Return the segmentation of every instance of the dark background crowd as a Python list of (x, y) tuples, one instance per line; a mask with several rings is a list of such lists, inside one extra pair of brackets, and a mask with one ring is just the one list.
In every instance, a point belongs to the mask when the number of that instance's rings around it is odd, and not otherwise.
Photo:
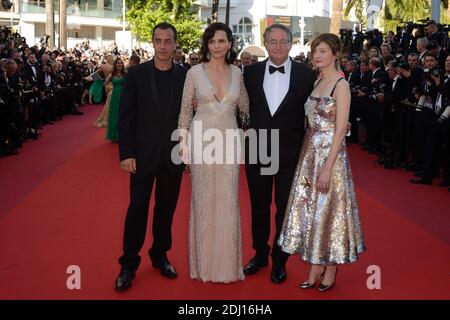
[[(341, 30), (341, 39), (344, 44), (345, 50), (341, 64), (351, 88), (352, 98), (350, 121), (352, 125), (352, 132), (349, 142), (361, 143), (365, 151), (378, 156), (375, 165), (381, 165), (388, 169), (402, 168), (413, 173), (412, 183), (432, 185), (434, 178), (442, 178), (440, 186), (450, 187), (450, 132), (448, 119), (450, 115), (450, 57), (448, 57), (449, 42), (448, 35), (449, 27), (437, 24), (433, 20), (422, 24), (408, 23), (398, 29), (397, 33), (389, 32), (386, 36), (377, 30), (364, 33), (355, 33), (350, 30)], [(364, 132), (359, 132), (362, 127)]]
[[(45, 125), (50, 125), (60, 120), (66, 115), (83, 115), (79, 106), (90, 102), (89, 89), (93, 82), (91, 75), (99, 71), (109, 55), (120, 56), (126, 64), (131, 58), (127, 53), (119, 51), (114, 43), (110, 46), (99, 49), (92, 49), (87, 41), (83, 42), (68, 50), (49, 49), (47, 45), (48, 38), (42, 37), (39, 46), (29, 46), (24, 37), (4, 25), (0, 30), (0, 63), (1, 67), (0, 82), (0, 157), (18, 154), (20, 147), (29, 139), (37, 139), (42, 135), (39, 131)], [(150, 56), (148, 51), (140, 49), (135, 52), (144, 60), (148, 60)], [(106, 100), (104, 93), (102, 103)]]
[[(448, 32), (450, 28), (430, 21), (422, 24), (408, 23), (394, 31), (384, 35), (377, 30), (363, 33), (350, 30), (341, 30), (340, 35), (345, 48), (340, 65), (351, 87), (352, 99), (350, 119), (352, 131), (347, 143), (359, 143), (365, 151), (378, 156), (374, 164), (390, 169), (400, 168), (412, 172), (415, 177), (410, 182), (422, 184), (432, 184), (435, 178), (441, 178), (440, 185), (450, 187), (450, 80), (450, 65)], [(37, 139), (40, 135), (39, 131), (43, 125), (53, 124), (67, 114), (82, 115), (79, 106), (88, 102), (89, 88), (92, 83), (91, 75), (100, 69), (109, 54), (120, 56), (127, 66), (130, 57), (124, 52), (120, 52), (114, 44), (109, 47), (93, 50), (86, 41), (67, 51), (47, 49), (45, 37), (39, 46), (28, 47), (24, 38), (4, 26), (0, 30), (0, 60), (2, 71), (0, 78), (0, 157), (15, 154), (27, 139)], [(176, 48), (173, 61), (188, 68), (200, 62), (201, 56), (193, 51), (187, 58), (181, 47)], [(245, 66), (258, 62), (258, 57), (243, 52), (236, 63), (245, 73)], [(312, 67), (311, 54), (297, 56), (294, 60)], [(151, 53), (141, 49), (132, 53), (143, 61), (150, 59)]]

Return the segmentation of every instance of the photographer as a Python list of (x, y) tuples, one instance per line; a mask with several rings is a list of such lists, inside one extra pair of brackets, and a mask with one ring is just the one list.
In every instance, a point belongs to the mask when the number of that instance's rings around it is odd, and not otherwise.
[(363, 105), (363, 118), (366, 125), (367, 135), (366, 147), (364, 149), (368, 151), (372, 154), (376, 154), (381, 151), (382, 133), (382, 119), (384, 100), (384, 88), (386, 87), (387, 79), (387, 75), (381, 68), (381, 64), (378, 58), (370, 58), (369, 68), (372, 72), (372, 76), (369, 91), (365, 95), (367, 103)]
[(18, 154), (17, 150), (22, 144), (21, 136), (26, 130), (24, 119), (24, 111), (20, 100), (21, 94), (21, 85), (19, 76), (17, 73), (17, 63), (13, 60), (9, 59), (5, 61), (3, 68), (4, 70), (0, 78), (0, 119), (0, 134), (1, 138), (0, 143), (0, 152), (1, 156), (16, 154)]
[(417, 52), (419, 55), (419, 60), (421, 65), (423, 66), (424, 64), (425, 57), (428, 52), (427, 47), (429, 43), (427, 39), (425, 38), (419, 38), (418, 40), (417, 38), (417, 42), (416, 49), (417, 47)]
[(345, 66), (345, 71), (347, 75), (347, 80), (349, 84), (352, 95), (354, 97), (351, 101), (350, 113), (349, 120), (351, 124), (351, 136), (347, 140), (347, 142), (352, 143), (359, 143), (359, 134), (357, 118), (361, 118), (361, 113), (359, 109), (358, 99), (356, 97), (361, 80), (361, 75), (357, 68), (356, 61), (350, 59)]
[(420, 59), (418, 53), (410, 53), (408, 56), (408, 63), (409, 67), (401, 68), (409, 72), (403, 73), (404, 76), (409, 78), (411, 89), (409, 92), (408, 101), (413, 102), (411, 103), (415, 103), (419, 100), (415, 96), (422, 82), (423, 78), (423, 69), (420, 64)]
[[(431, 185), (434, 178), (438, 175), (439, 169), (439, 160), (445, 158), (443, 151), (448, 152), (448, 146), (444, 147), (444, 140), (447, 145), (449, 141), (445, 141), (448, 137), (448, 118), (450, 114), (450, 83), (449, 79), (450, 73), (450, 57), (448, 57), (445, 65), (446, 71), (446, 75), (441, 77), (441, 75), (431, 71), (430, 75), (436, 88), (436, 95), (433, 99), (432, 108), (429, 112), (425, 113), (425, 133), (424, 131), (425, 142), (423, 152), (423, 159), (424, 163), (423, 170), (417, 179), (412, 179), (411, 182), (417, 184), (424, 184)], [(449, 176), (448, 157), (445, 164), (445, 177), (442, 186), (448, 186), (450, 181)]]
[[(61, 69), (58, 73), (58, 82), (60, 89), (58, 93), (57, 98), (58, 103), (64, 114), (82, 115), (83, 113), (77, 109), (78, 106), (75, 101), (76, 93), (74, 89), (74, 82), (79, 78), (75, 73), (74, 65), (68, 60), (70, 58), (63, 56)], [(60, 53), (59, 59), (62, 55)]]
[(427, 27), (426, 33), (427, 35), (427, 39), (430, 41), (436, 41), (440, 47), (443, 45), (443, 41), (445, 36), (445, 34), (439, 31), (438, 27), (435, 21), (431, 20), (433, 21), (428, 22)]
[(426, 54), (424, 62), (424, 73), (422, 82), (416, 95), (418, 99), (417, 107), (415, 110), (413, 122), (413, 135), (412, 158), (415, 165), (414, 170), (418, 173), (423, 170), (424, 160), (425, 138), (427, 134), (430, 118), (433, 117), (434, 106), (438, 93), (437, 79), (440, 79), (440, 71), (437, 67), (437, 58), (431, 54)]
[(447, 51), (442, 48), (441, 47), (437, 41), (433, 40), (431, 40), (428, 45), (427, 48), (428, 52), (436, 56), (438, 61), (438, 66), (439, 66), (441, 70), (445, 70), (445, 67), (446, 59), (448, 55)]
[(40, 118), (42, 111), (40, 101), (42, 97), (43, 81), (43, 76), (41, 68), (38, 63), (34, 52), (30, 52), (27, 57), (27, 61), (24, 65), (21, 76), (24, 81), (24, 93), (22, 102), (24, 106), (26, 120), (30, 135), (37, 139), (38, 135), (37, 131), (39, 126)]
[(57, 89), (56, 77), (53, 71), (50, 63), (43, 65), (43, 93), (42, 98), (43, 120), (42, 118), (44, 124), (53, 124), (57, 119), (58, 112), (57, 107), (55, 96)]
[(400, 103), (407, 98), (410, 90), (410, 85), (408, 77), (404, 75), (409, 72), (409, 66), (406, 61), (402, 60), (398, 62), (391, 61), (387, 66), (386, 70), (388, 74), (389, 78), (385, 91), (384, 125), (384, 141), (386, 148), (384, 156), (384, 162), (385, 168), (394, 168), (407, 163), (407, 151), (406, 146), (408, 145), (407, 141), (408, 127), (408, 110)]

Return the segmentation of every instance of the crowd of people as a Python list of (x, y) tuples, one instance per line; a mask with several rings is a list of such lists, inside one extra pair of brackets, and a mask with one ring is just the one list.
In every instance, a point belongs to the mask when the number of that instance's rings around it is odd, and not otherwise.
[[(390, 31), (385, 37), (377, 31), (362, 44), (358, 45), (358, 35), (348, 40), (341, 33), (341, 40), (347, 44), (341, 62), (341, 69), (351, 86), (352, 100), (350, 119), (352, 131), (348, 143), (361, 143), (369, 153), (378, 155), (377, 164), (389, 169), (400, 167), (413, 173), (417, 177), (410, 182), (431, 185), (435, 178), (442, 177), (441, 186), (450, 187), (449, 96), (450, 58), (448, 58), (446, 36), (432, 20), (425, 27), (405, 28), (397, 35)], [(44, 45), (29, 47), (23, 37), (3, 26), (0, 33), (2, 75), (0, 81), (0, 156), (14, 155), (27, 139), (38, 139), (42, 125), (52, 124), (68, 114), (81, 115), (80, 105), (87, 104), (104, 103), (104, 109), (94, 125), (107, 128), (107, 140), (118, 141), (116, 124), (122, 79), (129, 67), (152, 58), (152, 53), (141, 49), (135, 50), (131, 56), (124, 52), (120, 52), (115, 44), (99, 49), (90, 48), (88, 40), (68, 50), (51, 50)], [(177, 46), (173, 55), (173, 62), (188, 69), (201, 62), (201, 54), (196, 50), (187, 56), (181, 47)], [(234, 62), (244, 73), (246, 67), (258, 62), (258, 57), (243, 51)], [(295, 57), (294, 61), (305, 64), (314, 69), (310, 52)]]
[[(118, 51), (116, 46), (94, 51), (85, 42), (70, 50), (49, 50), (45, 45), (29, 47), (21, 36), (5, 28), (1, 28), (0, 129), (0, 155), (13, 155), (27, 139), (38, 139), (41, 126), (60, 120), (66, 114), (82, 115), (79, 105), (103, 103), (103, 109), (94, 125), (106, 128), (106, 140), (119, 143), (121, 169), (130, 173), (130, 200), (124, 228), (123, 255), (118, 259), (122, 269), (116, 280), (116, 291), (128, 290), (141, 261), (139, 254), (145, 239), (150, 195), (156, 180), (152, 249), (148, 252), (153, 265), (166, 278), (177, 278), (177, 272), (166, 257), (171, 245), (171, 226), (180, 190), (182, 172), (188, 167), (191, 175), (192, 192), (189, 231), (190, 278), (216, 282), (234, 282), (256, 273), (272, 259), (271, 282), (280, 284), (286, 280), (286, 263), (290, 254), (297, 253), (311, 265), (308, 280), (299, 285), (303, 289), (311, 289), (318, 283), (320, 292), (330, 290), (336, 281), (337, 265), (355, 262), (366, 249), (345, 142), (362, 144), (363, 149), (379, 157), (376, 163), (390, 169), (401, 167), (415, 173), (412, 183), (429, 184), (442, 175), (442, 186), (450, 186), (449, 116), (450, 112), (450, 58), (446, 52), (447, 36), (431, 21), (426, 28), (388, 34), (384, 39), (380, 32), (375, 32), (360, 46), (357, 38), (343, 39), (333, 34), (321, 34), (311, 42), (311, 54), (289, 58), (293, 37), (290, 28), (277, 24), (268, 27), (263, 35), (269, 58), (262, 62), (247, 52), (242, 52), (239, 60), (233, 46), (234, 39), (230, 28), (222, 23), (213, 23), (204, 31), (201, 48), (187, 56), (177, 44), (177, 32), (174, 26), (164, 22), (154, 27), (153, 34), (154, 57), (136, 51), (129, 56)], [(254, 257), (244, 266), (242, 262), (239, 198), (239, 181), (240, 163), (196, 163), (193, 143), (209, 129), (215, 129), (223, 134), (229, 129), (238, 130), (239, 118), (243, 129), (257, 130), (256, 141), (259, 148), (265, 144), (270, 155), (277, 148), (280, 165), (275, 172), (265, 174), (266, 164), (260, 157), (255, 163), (245, 162), (251, 207)], [(270, 221), (273, 189), (277, 211), (275, 215), (276, 234), (270, 247)], [(259, 130), (279, 131), (278, 147), (262, 139)], [(175, 163), (172, 150), (179, 143), (180, 162)], [(171, 139), (177, 128), (181, 133), (178, 142)], [(249, 148), (245, 148), (246, 159), (251, 158)], [(203, 127), (192, 125), (197, 120)], [(349, 120), (351, 135), (347, 136)]]
[[(416, 25), (412, 28), (408, 25), (396, 35), (391, 31), (384, 39), (381, 33), (375, 32), (359, 51), (360, 46), (356, 45), (357, 37), (351, 42), (341, 61), (341, 66), (351, 87), (352, 101), (350, 119), (352, 126), (352, 134), (349, 142), (363, 143), (363, 149), (378, 156), (376, 163), (388, 169), (399, 168), (413, 172), (415, 178), (411, 179), (411, 183), (431, 185), (434, 179), (441, 177), (440, 186), (446, 187), (450, 186), (450, 135), (448, 119), (450, 115), (450, 59), (446, 47), (448, 43), (446, 33), (439, 30), (435, 22), (431, 21), (424, 26)], [(358, 132), (361, 127), (365, 128), (365, 140), (360, 139), (363, 135)]]
[[(119, 51), (115, 44), (95, 50), (89, 46), (89, 42), (85, 41), (68, 50), (50, 49), (43, 40), (40, 45), (29, 46), (24, 37), (7, 27), (0, 27), (0, 63), (1, 67), (0, 82), (0, 157), (18, 154), (23, 143), (30, 139), (38, 139), (42, 134), (38, 131), (45, 125), (50, 125), (60, 120), (67, 114), (82, 115), (81, 105), (97, 103), (106, 103), (102, 116), (95, 124), (100, 127), (107, 126), (109, 114), (109, 98), (113, 93), (111, 84), (116, 82), (116, 78), (123, 77), (125, 68), (139, 63), (141, 59), (145, 61), (150, 59), (150, 52), (140, 49), (134, 51), (132, 55)], [(113, 127), (108, 136), (110, 140), (117, 141)], [(116, 98), (114, 102), (117, 110), (120, 90), (115, 93)], [(117, 87), (121, 86), (118, 81)]]

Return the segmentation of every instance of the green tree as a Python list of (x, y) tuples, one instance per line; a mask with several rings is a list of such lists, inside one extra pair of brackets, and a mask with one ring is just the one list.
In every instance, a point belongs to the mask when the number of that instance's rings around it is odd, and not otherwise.
[(139, 40), (146, 41), (151, 41), (153, 27), (157, 24), (163, 22), (168, 22), (174, 25), (178, 32), (178, 44), (185, 50), (189, 51), (198, 48), (201, 34), (201, 22), (199, 21), (193, 6), (193, 0), (128, 0), (128, 9), (126, 15), (127, 21), (131, 28), (132, 32), (136, 35)]
[[(385, 31), (395, 31), (396, 27), (402, 22), (410, 21), (417, 22), (420, 20), (431, 18), (431, 0), (387, 0), (385, 8), (385, 17), (383, 26)], [(441, 23), (448, 24), (450, 23), (449, 0), (445, 0), (441, 2)]]
[(365, 23), (367, 19), (364, 13), (368, 5), (368, 0), (348, 0), (345, 7), (344, 13), (344, 17), (347, 18), (350, 13), (351, 9), (355, 9), (355, 13), (357, 20), (362, 22)]

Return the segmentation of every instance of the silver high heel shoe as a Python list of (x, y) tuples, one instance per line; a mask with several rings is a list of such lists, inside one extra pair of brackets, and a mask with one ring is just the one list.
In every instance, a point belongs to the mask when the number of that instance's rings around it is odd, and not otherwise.
[(318, 288), (318, 289), (320, 292), (324, 292), (329, 290), (333, 288), (336, 282), (337, 275), (338, 271), (337, 266), (336, 268), (335, 279), (333, 283), (330, 285), (324, 285), (321, 283)]
[(302, 289), (310, 289), (315, 287), (323, 277), (325, 273), (325, 272), (326, 267), (324, 270), (317, 280), (312, 284), (309, 283), (308, 280), (300, 284), (299, 287)]

